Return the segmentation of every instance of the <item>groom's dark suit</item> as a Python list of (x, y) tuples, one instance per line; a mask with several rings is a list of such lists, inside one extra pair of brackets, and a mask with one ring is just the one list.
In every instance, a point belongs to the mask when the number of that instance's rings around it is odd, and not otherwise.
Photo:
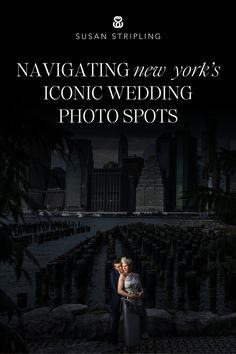
[(117, 345), (118, 339), (119, 322), (120, 318), (120, 307), (121, 297), (122, 296), (117, 293), (117, 289), (118, 281), (120, 274), (117, 270), (113, 269), (110, 274), (110, 278), (111, 296), (111, 304), (112, 324), (111, 332), (112, 338), (112, 342)]

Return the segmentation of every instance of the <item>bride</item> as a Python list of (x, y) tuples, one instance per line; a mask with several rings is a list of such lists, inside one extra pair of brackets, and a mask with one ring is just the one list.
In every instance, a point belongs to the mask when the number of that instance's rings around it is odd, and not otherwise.
[(140, 279), (139, 274), (132, 272), (132, 260), (128, 258), (124, 257), (121, 260), (123, 269), (123, 273), (120, 275), (118, 283), (118, 293), (123, 296), (122, 301), (122, 308), (124, 320), (124, 330), (125, 344), (129, 347), (135, 346), (140, 344), (141, 338), (141, 333), (143, 333), (143, 338), (147, 338), (146, 329), (146, 312), (142, 302), (142, 298), (144, 294), (141, 283)]

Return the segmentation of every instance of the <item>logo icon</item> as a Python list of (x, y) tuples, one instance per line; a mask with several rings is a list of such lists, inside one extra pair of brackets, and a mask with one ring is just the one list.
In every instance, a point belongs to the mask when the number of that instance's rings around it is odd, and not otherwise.
[(115, 16), (114, 19), (113, 23), (113, 27), (117, 29), (122, 28), (124, 24), (123, 23), (123, 18), (120, 16)]

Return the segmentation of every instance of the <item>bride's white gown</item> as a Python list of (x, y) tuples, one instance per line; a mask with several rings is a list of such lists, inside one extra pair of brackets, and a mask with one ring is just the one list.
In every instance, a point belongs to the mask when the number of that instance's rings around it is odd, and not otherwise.
[[(141, 339), (141, 333), (140, 326), (141, 328), (140, 318), (140, 314), (143, 310), (142, 299), (130, 300), (124, 298), (122, 301), (123, 312), (124, 322), (124, 334), (125, 344), (128, 346), (135, 346), (139, 344)], [(139, 275), (136, 273), (129, 273), (126, 277), (124, 283), (124, 291), (131, 293), (138, 293), (141, 289), (141, 284)]]

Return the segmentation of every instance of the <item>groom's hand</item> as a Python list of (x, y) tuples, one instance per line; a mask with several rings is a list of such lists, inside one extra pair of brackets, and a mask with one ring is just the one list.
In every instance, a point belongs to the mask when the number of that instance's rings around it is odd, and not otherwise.
[(143, 289), (142, 289), (139, 294), (139, 297), (142, 298), (144, 294), (144, 293)]

